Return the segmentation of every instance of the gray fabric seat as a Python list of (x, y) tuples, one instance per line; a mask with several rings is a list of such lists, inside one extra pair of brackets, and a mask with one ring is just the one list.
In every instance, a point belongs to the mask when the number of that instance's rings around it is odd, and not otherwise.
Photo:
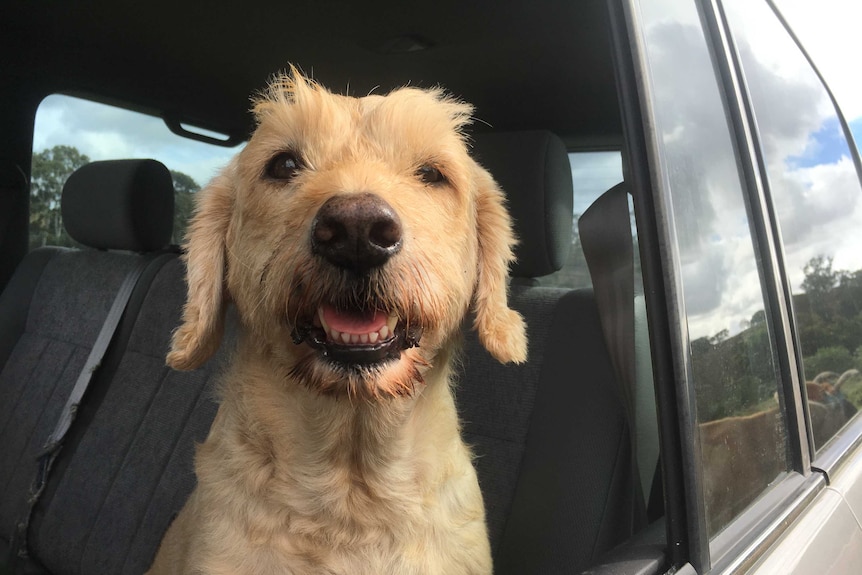
[(508, 195), (521, 243), (510, 292), (510, 305), (522, 313), (528, 323), (529, 357), (525, 366), (500, 366), (486, 353), (473, 333), (467, 335), (463, 373), (457, 395), (465, 437), (475, 447), (477, 469), (486, 504), (496, 573), (570, 573), (584, 570), (608, 550), (630, 537), (639, 525), (632, 519), (643, 515), (642, 502), (633, 491), (632, 445), (626, 413), (602, 333), (602, 325), (592, 291), (537, 287), (529, 280), (558, 270), (572, 242), (572, 186), (570, 169), (564, 143), (547, 131), (477, 136), (475, 150), (480, 162), (491, 170)]
[[(86, 406), (68, 440), (67, 448), (61, 453), (44, 497), (34, 514), (30, 537), (33, 554), (50, 573), (139, 574), (148, 569), (162, 536), (194, 486), (193, 456), (195, 444), (204, 441), (216, 411), (213, 383), (221, 361), (230, 353), (231, 341), (224, 341), (218, 355), (199, 370), (179, 373), (164, 366), (171, 333), (178, 323), (185, 298), (184, 267), (177, 258), (163, 266), (152, 282), (133, 326), (128, 326), (128, 342), (120, 359), (93, 382)], [(227, 338), (234, 333), (228, 325)]]
[[(173, 212), (173, 189), (170, 174), (164, 166), (155, 161), (117, 161), (92, 163), (70, 177), (63, 191), (62, 209), (67, 229), (74, 239), (86, 245), (87, 249), (41, 248), (29, 253), (0, 297), (0, 465), (0, 546), (4, 558), (17, 522), (22, 519), (29, 490), (36, 472), (36, 459), (55, 424), (102, 325), (116, 293), (127, 273), (149, 252), (165, 247), (170, 241)], [(164, 258), (151, 263), (138, 285), (138, 293), (146, 292), (147, 284)], [(128, 308), (124, 319), (129, 322), (136, 313), (134, 304)], [(152, 205), (151, 209), (139, 210), (143, 204)], [(108, 248), (126, 251), (109, 253)]]

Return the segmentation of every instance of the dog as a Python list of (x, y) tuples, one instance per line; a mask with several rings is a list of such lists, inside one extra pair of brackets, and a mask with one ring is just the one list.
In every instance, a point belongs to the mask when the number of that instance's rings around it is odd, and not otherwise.
[(501, 363), (526, 361), (527, 347), (524, 319), (507, 305), (507, 282), (515, 241), (503, 193), (490, 174), (470, 157), (464, 130), (471, 120), (472, 107), (438, 89), (401, 88), (386, 94), (356, 98), (334, 94), (291, 67), (253, 101), (257, 127), (247, 145), (199, 195), (186, 244), (188, 298), (166, 362), (175, 369), (195, 369), (219, 347), (227, 303), (235, 306), (240, 333), (236, 350), (221, 380), (219, 409), (208, 436), (195, 455), (197, 486), (165, 535), (149, 574), (484, 574), (493, 571), (483, 503), (469, 448), (462, 441), (453, 394), (453, 365), (461, 342), (461, 325), (470, 312), (481, 343)]

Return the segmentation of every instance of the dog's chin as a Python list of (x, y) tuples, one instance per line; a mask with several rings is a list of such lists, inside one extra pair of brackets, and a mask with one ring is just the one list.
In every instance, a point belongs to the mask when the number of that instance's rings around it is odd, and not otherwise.
[(421, 326), (404, 321), (394, 314), (387, 314), (378, 310), (346, 311), (324, 305), (319, 307), (311, 319), (299, 323), (291, 330), (294, 343), (305, 349), (292, 370), (293, 377), (310, 388), (327, 395), (342, 395), (367, 399), (411, 395), (422, 381), (421, 368), (426, 365), (414, 348), (419, 346), (423, 330)]

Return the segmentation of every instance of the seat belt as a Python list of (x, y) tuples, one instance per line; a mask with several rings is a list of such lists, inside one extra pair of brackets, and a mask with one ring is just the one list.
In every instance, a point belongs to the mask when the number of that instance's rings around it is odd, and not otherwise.
[(29, 559), (29, 549), (27, 543), (27, 536), (33, 512), (47, 484), (52, 467), (63, 446), (63, 442), (77, 414), (78, 408), (95, 374), (100, 367), (109, 346), (113, 339), (134, 289), (146, 268), (155, 260), (168, 255), (164, 252), (158, 252), (142, 257), (128, 273), (121, 284), (88, 357), (64, 406), (57, 422), (37, 459), (37, 472), (28, 497), (27, 508), (16, 529), (15, 536), (10, 546), (10, 568), (19, 560)]
[(630, 437), (634, 507), (632, 522), (633, 531), (645, 525), (646, 519), (644, 498), (638, 471), (636, 425), (636, 398), (634, 280), (634, 259), (628, 200), (627, 184), (621, 183), (602, 194), (580, 217), (578, 223), (580, 239), (592, 280), (606, 346), (609, 352), (617, 384), (617, 390), (627, 416)]

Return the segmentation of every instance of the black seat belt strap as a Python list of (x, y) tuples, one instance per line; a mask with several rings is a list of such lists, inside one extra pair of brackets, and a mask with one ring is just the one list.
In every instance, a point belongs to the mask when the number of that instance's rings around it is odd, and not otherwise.
[(64, 406), (56, 424), (37, 460), (37, 473), (29, 493), (26, 510), (16, 529), (15, 539), (10, 547), (10, 552), (21, 559), (28, 559), (27, 535), (33, 512), (47, 484), (51, 469), (62, 447), (65, 437), (77, 414), (78, 408), (95, 374), (101, 365), (108, 348), (113, 339), (132, 294), (145, 269), (157, 258), (166, 254), (160, 252), (141, 258), (128, 273), (121, 284), (88, 357)]
[[(633, 478), (639, 478), (637, 456), (636, 413), (635, 329), (634, 290), (634, 252), (626, 183), (621, 183), (608, 190), (593, 203), (579, 219), (578, 225), (581, 243), (593, 283), (595, 297), (600, 316), (605, 341), (617, 380), (617, 390), (627, 415), (631, 442)], [(643, 493), (639, 486), (634, 491), (634, 496), (639, 499), (634, 508), (633, 527), (638, 528), (645, 520), (645, 511), (641, 517)]]

